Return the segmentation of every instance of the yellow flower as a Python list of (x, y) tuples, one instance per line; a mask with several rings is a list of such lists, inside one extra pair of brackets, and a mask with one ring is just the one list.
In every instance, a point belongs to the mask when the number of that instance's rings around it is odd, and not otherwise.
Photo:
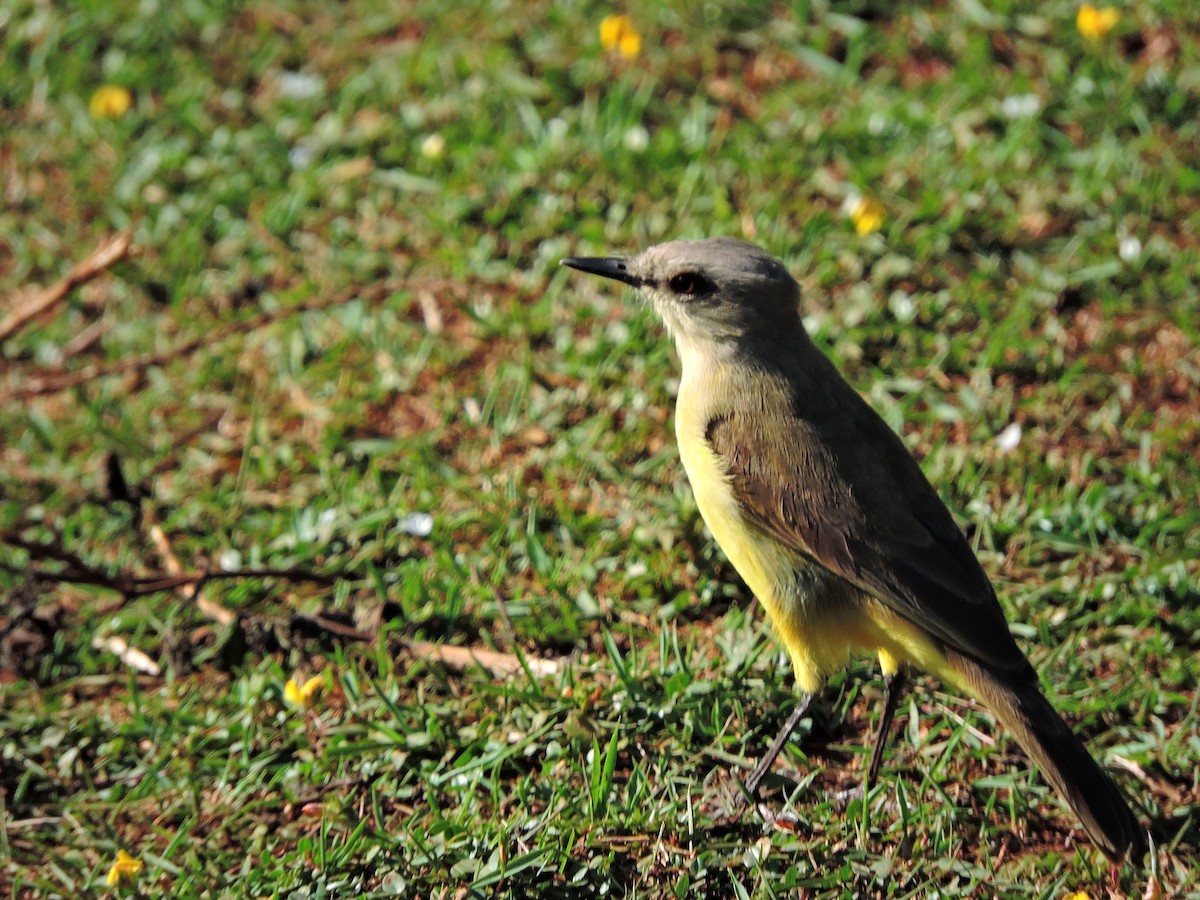
[(879, 230), (884, 223), (886, 211), (883, 205), (878, 201), (869, 197), (859, 196), (850, 198), (845, 208), (859, 235), (864, 236)]
[(137, 875), (143, 867), (143, 862), (131, 856), (123, 850), (119, 850), (116, 861), (109, 870), (106, 880), (107, 886), (124, 886), (131, 885), (136, 879)]
[(641, 37), (634, 26), (631, 18), (626, 15), (609, 15), (602, 20), (600, 26), (600, 38), (602, 46), (607, 50), (616, 49), (620, 55), (627, 59), (633, 59), (640, 53), (641, 45)]
[(1077, 29), (1085, 39), (1094, 41), (1103, 38), (1116, 25), (1120, 18), (1119, 10), (1109, 7), (1097, 8), (1089, 4), (1085, 4), (1079, 8), (1076, 21)]
[(89, 102), (89, 113), (94, 118), (118, 118), (125, 114), (132, 107), (133, 98), (129, 90), (123, 87), (115, 85), (104, 85), (94, 92)]
[(288, 680), (284, 688), (284, 701), (292, 706), (305, 708), (311, 705), (316, 695), (323, 686), (324, 680), (322, 676), (315, 676), (305, 681), (302, 685), (293, 679)]
[(1062, 900), (1092, 900), (1086, 892), (1075, 892), (1065, 896)]

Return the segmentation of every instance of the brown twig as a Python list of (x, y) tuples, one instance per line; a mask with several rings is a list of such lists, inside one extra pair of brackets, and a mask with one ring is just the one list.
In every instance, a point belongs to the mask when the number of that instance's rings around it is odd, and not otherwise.
[(6, 340), (30, 321), (51, 309), (69, 295), (72, 290), (94, 278), (128, 255), (131, 241), (131, 231), (125, 230), (105, 240), (86, 258), (74, 266), (66, 276), (48, 288), (36, 291), (32, 295), (15, 302), (10, 312), (0, 323), (0, 343)]
[(117, 636), (99, 637), (93, 639), (92, 646), (97, 649), (103, 650), (113, 654), (127, 666), (141, 673), (158, 677), (161, 673), (161, 667), (145, 653), (139, 649), (128, 644), (123, 638)]
[(0, 562), (0, 570), (46, 583), (64, 583), (89, 585), (117, 592), (128, 598), (146, 595), (188, 586), (199, 588), (205, 581), (253, 578), (278, 578), (295, 581), (304, 581), (328, 585), (335, 583), (335, 576), (294, 568), (269, 568), (226, 570), (204, 570), (195, 572), (159, 573), (146, 576), (134, 576), (121, 570), (113, 574), (90, 565), (55, 543), (42, 543), (28, 540), (11, 531), (1, 531), (0, 542), (27, 551), (34, 560), (49, 560), (65, 564), (63, 571), (49, 571), (29, 566), (20, 567)]
[(315, 299), (252, 316), (248, 319), (232, 323), (162, 351), (106, 364), (93, 364), (71, 372), (41, 370), (41, 374), (31, 373), (19, 387), (0, 394), (0, 405), (65, 390), (102, 378), (139, 372), (174, 361), (239, 334), (251, 333), (293, 316), (343, 305), (359, 297), (371, 304), (378, 304), (398, 290), (407, 288), (444, 286), (445, 282), (438, 280), (415, 282), (382, 281), (366, 288), (356, 287), (331, 296)]
[(1134, 761), (1118, 754), (1111, 752), (1110, 757), (1114, 763), (1129, 772), (1153, 790), (1168, 797), (1174, 804), (1179, 805), (1184, 803), (1187, 799), (1184, 793), (1175, 786), (1161, 778), (1152, 777), (1144, 768)]
[[(205, 615), (228, 628), (236, 619), (236, 614), (207, 598), (198, 583), (181, 586), (181, 591), (185, 598), (194, 600), (199, 610)], [(159, 525), (155, 524), (149, 528), (149, 535), (170, 574), (175, 575), (183, 574), (183, 568), (173, 551), (169, 541)]]
[(59, 572), (31, 569), (0, 563), (0, 570), (30, 578), (36, 581), (54, 584), (83, 584), (110, 590), (129, 598), (157, 593), (187, 586), (198, 586), (208, 581), (253, 578), (278, 578), (296, 581), (304, 581), (331, 586), (337, 580), (329, 575), (291, 568), (276, 568), (225, 570), (207, 570), (176, 575), (156, 574), (148, 576), (131, 576), (123, 572), (112, 575), (94, 570), (69, 569)]
[[(511, 675), (529, 670), (535, 676), (546, 677), (558, 674), (562, 667), (561, 661), (526, 655), (523, 659), (517, 655), (481, 648), (473, 648), (422, 641), (403, 639), (402, 644), (417, 657), (434, 659), (457, 671), (463, 671), (476, 665), (496, 675)], [(293, 620), (318, 628), (335, 637), (367, 644), (378, 637), (377, 630), (362, 631), (324, 615), (294, 615)]]
[[(273, 568), (187, 572), (179, 571), (135, 577), (124, 571), (111, 574), (88, 564), (56, 543), (42, 543), (29, 540), (9, 530), (0, 531), (0, 543), (23, 549), (35, 560), (50, 560), (65, 565), (62, 571), (51, 572), (32, 566), (18, 566), (0, 561), (0, 570), (36, 581), (57, 584), (83, 584), (113, 591), (130, 598), (181, 588), (187, 597), (200, 597), (197, 603), (205, 614), (226, 625), (234, 621), (234, 614), (209, 602), (213, 609), (205, 609), (201, 587), (205, 581), (250, 578), (277, 578), (332, 584), (335, 576), (292, 568)], [(404, 645), (416, 655), (437, 660), (450, 668), (461, 671), (478, 666), (496, 675), (511, 675), (526, 671), (540, 677), (554, 676), (561, 671), (562, 665), (558, 660), (505, 653), (483, 648), (472, 648), (421, 641), (405, 640)], [(295, 617), (347, 641), (368, 642), (376, 638), (375, 632), (360, 631), (323, 614)], [(151, 529), (151, 536), (168, 567), (178, 570), (179, 564), (159, 527), (155, 524)], [(138, 669), (140, 658), (132, 662), (125, 652), (128, 648), (109, 643), (104, 646)]]
[(67, 359), (81, 355), (94, 347), (111, 328), (111, 323), (101, 320), (92, 323), (63, 346), (61, 353), (61, 359)]
[[(52, 372), (41, 377), (33, 376), (27, 379), (23, 386), (6, 394), (0, 394), (0, 403), (56, 392), (102, 378), (146, 370), (192, 354), (207, 346), (216, 344), (234, 335), (254, 332), (275, 322), (291, 316), (344, 304), (361, 293), (357, 288), (340, 294), (259, 314), (246, 320), (232, 323), (201, 336), (190, 339), (166, 350), (108, 364), (93, 364), (72, 372)], [(388, 294), (390, 289), (378, 284), (371, 292), (372, 300)]]
[(537, 676), (549, 676), (557, 674), (561, 668), (561, 664), (555, 660), (525, 655), (524, 662), (516, 655), (486, 649), (437, 644), (425, 641), (410, 641), (406, 644), (412, 652), (420, 656), (437, 659), (449, 667), (460, 671), (477, 665), (495, 674), (504, 675), (514, 674), (528, 670)]
[[(110, 575), (87, 564), (81, 559), (55, 543), (41, 543), (24, 539), (15, 532), (6, 530), (0, 533), (0, 542), (25, 550), (35, 559), (47, 559), (65, 564), (70, 572), (93, 579), (99, 584), (110, 580)], [(37, 570), (27, 573), (32, 577), (37, 577)]]
[(444, 319), (433, 292), (429, 290), (419, 290), (417, 294), (417, 299), (421, 309), (427, 331), (432, 334), (440, 334), (444, 328)]
[(311, 625), (335, 636), (367, 644), (375, 639), (377, 633), (361, 631), (327, 616), (320, 614), (305, 615), (298, 614), (293, 617), (293, 622), (299, 622)]

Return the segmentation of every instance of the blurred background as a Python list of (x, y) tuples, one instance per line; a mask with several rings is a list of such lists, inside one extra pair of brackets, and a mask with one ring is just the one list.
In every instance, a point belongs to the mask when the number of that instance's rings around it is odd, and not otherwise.
[(984, 713), (927, 679), (904, 701), (880, 786), (845, 811), (830, 796), (857, 783), (882, 689), (867, 660), (836, 681), (785, 757), (796, 770), (770, 798), (787, 823), (720, 817), (726, 773), (752, 764), (792, 707), (791, 676), (749, 595), (703, 528), (679, 464), (671, 424), (677, 362), (650, 312), (617, 287), (558, 268), (561, 256), (624, 254), (670, 238), (732, 235), (764, 245), (797, 276), (812, 336), (906, 440), (978, 549), (1018, 635), (1062, 711), (1136, 798), (1156, 838), (1162, 885), (1184, 897), (1198, 887), (1200, 496), (1200, 9), (1182, 0), (1095, 7), (1070, 3), (666, 3), (624, 8), (585, 3), (7, 2), (0, 9), (0, 875), (12, 896), (74, 896), (106, 888), (155, 894), (478, 896), (1037, 896), (1143, 890), (1141, 870), (1112, 881), (1068, 814)]

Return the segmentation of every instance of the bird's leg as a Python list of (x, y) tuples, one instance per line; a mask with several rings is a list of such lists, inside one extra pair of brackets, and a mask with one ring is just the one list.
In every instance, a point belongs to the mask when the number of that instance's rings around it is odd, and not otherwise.
[(744, 784), (748, 795), (752, 798), (756, 797), (761, 782), (781, 752), (797, 725), (807, 712), (816, 696), (811, 693), (804, 693), (800, 698), (795, 708), (777, 735), (768, 749)]
[(863, 782), (855, 787), (837, 792), (831, 797), (839, 808), (844, 808), (855, 800), (866, 797), (875, 783), (896, 708), (906, 680), (906, 671), (902, 668), (884, 677), (886, 691), (883, 711), (874, 743), (871, 759)]
[(905, 669), (901, 668), (885, 677), (886, 694), (882, 716), (879, 725), (871, 758), (864, 783), (864, 795), (869, 793), (876, 779), (896, 708), (906, 681)]

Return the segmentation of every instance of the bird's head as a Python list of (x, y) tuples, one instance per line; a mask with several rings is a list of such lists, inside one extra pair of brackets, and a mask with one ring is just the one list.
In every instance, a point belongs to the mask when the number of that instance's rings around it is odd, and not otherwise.
[(793, 337), (799, 325), (799, 287), (782, 263), (754, 245), (727, 237), (698, 240), (683, 240), (654, 245), (633, 258), (604, 257), (562, 259), (564, 265), (631, 285), (652, 305), (680, 347), (735, 347), (749, 336)]

